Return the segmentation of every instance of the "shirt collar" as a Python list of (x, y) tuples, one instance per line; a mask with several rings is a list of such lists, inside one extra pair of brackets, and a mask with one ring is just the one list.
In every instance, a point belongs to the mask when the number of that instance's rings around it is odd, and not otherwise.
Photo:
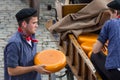
[(19, 27), (18, 26), (18, 31), (21, 35), (22, 33), (22, 36), (27, 40), (25, 41), (30, 41), (31, 40), (33, 42), (38, 42), (38, 40), (37, 39), (33, 39), (31, 34), (30, 36), (29, 34), (29, 36), (23, 33), (23, 30)]

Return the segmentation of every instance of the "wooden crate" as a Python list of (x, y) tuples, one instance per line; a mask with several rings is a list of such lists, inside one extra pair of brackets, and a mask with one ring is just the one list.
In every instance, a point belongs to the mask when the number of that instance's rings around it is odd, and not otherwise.
[(58, 19), (62, 19), (64, 17), (68, 14), (72, 13), (76, 13), (77, 12), (87, 5), (87, 3), (81, 4), (64, 4), (63, 6), (63, 4), (59, 2), (55, 2), (56, 9), (57, 11)]

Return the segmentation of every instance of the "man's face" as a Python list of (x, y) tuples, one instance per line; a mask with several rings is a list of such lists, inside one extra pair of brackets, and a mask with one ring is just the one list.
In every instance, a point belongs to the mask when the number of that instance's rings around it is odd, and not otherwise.
[(115, 11), (111, 13), (111, 18), (118, 18), (117, 10), (113, 10)]
[(32, 17), (29, 22), (26, 26), (26, 30), (25, 28), (27, 34), (29, 34), (30, 35), (35, 33), (38, 27), (38, 18), (36, 17)]

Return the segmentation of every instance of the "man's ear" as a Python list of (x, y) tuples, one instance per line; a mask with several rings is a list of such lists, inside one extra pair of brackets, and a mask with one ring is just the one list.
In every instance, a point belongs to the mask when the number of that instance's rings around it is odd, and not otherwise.
[(22, 23), (22, 27), (24, 27), (24, 29), (27, 25), (26, 21), (23, 21)]

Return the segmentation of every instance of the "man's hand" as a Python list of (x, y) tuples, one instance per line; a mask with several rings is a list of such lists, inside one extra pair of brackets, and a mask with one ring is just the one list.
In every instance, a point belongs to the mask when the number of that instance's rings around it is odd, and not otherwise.
[(99, 52), (100, 52), (103, 47), (103, 45), (98, 39), (95, 44), (93, 46), (93, 53), (95, 53), (95, 54)]
[(35, 65), (34, 68), (35, 66), (35, 71), (36, 71), (42, 74), (48, 74), (52, 73), (44, 68), (47, 66), (43, 65)]

